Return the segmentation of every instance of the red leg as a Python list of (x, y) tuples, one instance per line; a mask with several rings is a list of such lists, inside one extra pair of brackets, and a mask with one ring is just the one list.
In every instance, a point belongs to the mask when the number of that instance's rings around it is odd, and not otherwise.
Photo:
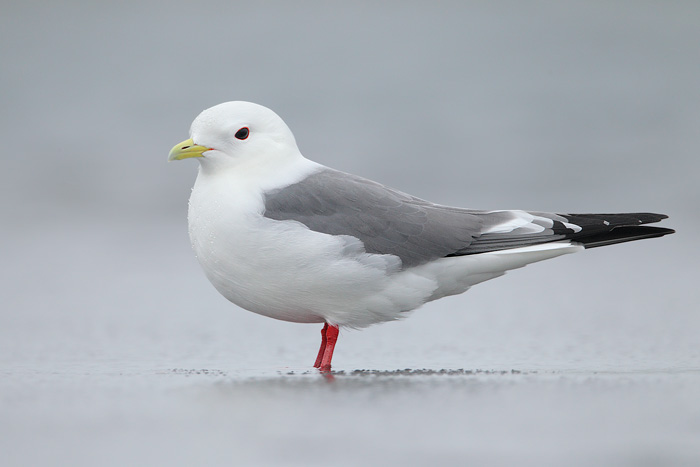
[(319, 350), (318, 355), (313, 367), (320, 368), (325, 351), (326, 350), (327, 340), (326, 334), (329, 326), (326, 322), (321, 332), (322, 338), (321, 345)]
[(320, 367), (321, 372), (330, 372), (331, 368), (331, 362), (334, 350), (337, 340), (339, 332), (338, 326), (330, 325), (326, 330), (326, 340), (325, 349)]

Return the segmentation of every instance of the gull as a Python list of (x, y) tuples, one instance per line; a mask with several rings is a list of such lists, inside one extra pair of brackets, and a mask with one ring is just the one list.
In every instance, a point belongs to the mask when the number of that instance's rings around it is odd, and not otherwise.
[(278, 115), (264, 106), (235, 100), (202, 111), (191, 124), (190, 138), (172, 147), (168, 160), (199, 159), (199, 170), (189, 202), (188, 217), (189, 235), (194, 252), (209, 281), (224, 297), (244, 309), (276, 319), (301, 323), (323, 323), (321, 345), (314, 366), (328, 374), (340, 327), (359, 328), (404, 317), (407, 313), (430, 301), (464, 292), (474, 285), (503, 275), (506, 271), (584, 249), (661, 236), (675, 232), (671, 229), (642, 225), (660, 221), (668, 216), (650, 213), (600, 214), (561, 214), (516, 210), (483, 211), (434, 204), (370, 180), (329, 168), (303, 157), (290, 129)]

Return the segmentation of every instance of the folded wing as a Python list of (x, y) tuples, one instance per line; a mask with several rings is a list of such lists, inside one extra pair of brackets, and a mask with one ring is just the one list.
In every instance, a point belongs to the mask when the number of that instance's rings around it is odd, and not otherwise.
[(645, 213), (615, 214), (560, 214), (519, 211), (480, 211), (437, 205), (360, 177), (329, 169), (324, 169), (295, 184), (265, 194), (265, 217), (281, 221), (298, 221), (314, 231), (332, 235), (349, 235), (360, 239), (369, 253), (397, 255), (401, 259), (404, 269), (444, 257), (469, 255), (566, 240), (580, 243), (588, 248), (665, 235), (674, 232), (670, 229), (643, 226), (664, 219), (666, 215)]

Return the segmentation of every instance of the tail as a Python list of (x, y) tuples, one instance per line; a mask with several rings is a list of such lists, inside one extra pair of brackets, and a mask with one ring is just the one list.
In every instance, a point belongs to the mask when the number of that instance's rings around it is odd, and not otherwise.
[[(663, 214), (647, 213), (625, 213), (621, 214), (561, 214), (573, 228), (574, 232), (565, 234), (565, 238), (583, 245), (586, 249), (649, 238), (655, 238), (674, 233), (673, 229), (643, 225), (658, 222), (669, 217)], [(570, 226), (567, 230), (571, 230)]]
[(648, 238), (660, 237), (674, 232), (674, 230), (660, 227), (651, 227), (643, 224), (653, 223), (666, 219), (667, 215), (648, 213), (597, 214), (558, 214), (538, 212), (512, 211), (479, 212), (486, 231), (476, 238), (471, 244), (449, 256), (476, 254), (555, 242), (567, 241), (589, 248), (609, 245)]

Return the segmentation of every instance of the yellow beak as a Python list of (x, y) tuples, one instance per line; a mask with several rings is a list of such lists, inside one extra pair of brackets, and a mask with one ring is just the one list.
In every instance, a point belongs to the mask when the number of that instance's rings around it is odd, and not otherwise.
[(188, 158), (203, 157), (203, 153), (212, 149), (203, 146), (195, 145), (192, 139), (188, 139), (180, 143), (179, 143), (172, 148), (169, 154), (168, 161), (180, 160)]

